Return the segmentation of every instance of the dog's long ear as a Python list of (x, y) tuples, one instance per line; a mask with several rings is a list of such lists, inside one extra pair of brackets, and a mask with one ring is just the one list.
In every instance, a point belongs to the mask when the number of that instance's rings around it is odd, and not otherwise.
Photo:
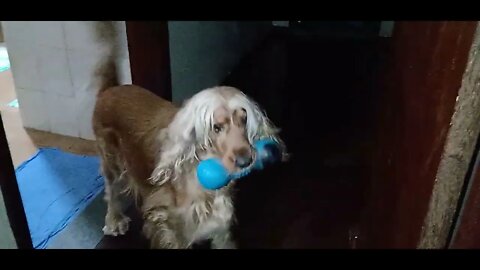
[(280, 129), (276, 127), (273, 123), (268, 117), (265, 111), (256, 103), (253, 100), (249, 99), (250, 106), (247, 106), (250, 108), (246, 108), (247, 112), (247, 130), (249, 134), (249, 138), (252, 140), (264, 138), (269, 138), (275, 140), (280, 146), (282, 153), (282, 161), (287, 161), (289, 157), (285, 144), (279, 135)]
[(195, 140), (195, 117), (199, 117), (195, 113), (195, 107), (192, 100), (187, 100), (182, 107), (177, 113), (172, 121), (168, 127), (168, 135), (170, 140), (175, 143), (184, 144), (182, 145), (193, 143)]
[(186, 101), (182, 107), (177, 113), (168, 127), (164, 136), (160, 158), (157, 162), (157, 165), (152, 174), (150, 181), (152, 184), (161, 185), (170, 180), (174, 180), (181, 171), (183, 163), (190, 160), (195, 157), (195, 143), (196, 139), (195, 124), (195, 119), (199, 116), (194, 114), (195, 110), (195, 106), (190, 101)]

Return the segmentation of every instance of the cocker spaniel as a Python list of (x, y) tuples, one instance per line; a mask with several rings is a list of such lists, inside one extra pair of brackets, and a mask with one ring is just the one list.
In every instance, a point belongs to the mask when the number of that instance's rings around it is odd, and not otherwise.
[[(143, 216), (144, 221), (143, 232), (150, 242), (152, 248), (188, 248), (200, 240), (211, 240), (212, 248), (236, 248), (230, 230), (234, 215), (234, 208), (232, 202), (232, 191), (235, 181), (218, 190), (207, 190), (202, 187), (196, 177), (196, 168), (199, 161), (216, 156), (230, 172), (235, 172), (251, 164), (254, 160), (252, 145), (255, 140), (263, 138), (272, 138), (280, 144), (283, 160), (287, 158), (286, 148), (278, 135), (279, 131), (271, 122), (258, 105), (238, 89), (226, 86), (215, 87), (198, 92), (188, 100), (179, 108), (169, 102), (138, 86), (132, 85), (119, 85), (116, 73), (114, 48), (112, 49), (99, 69), (97, 74), (101, 81), (93, 116), (93, 128), (102, 162), (101, 168), (105, 179), (105, 197), (108, 207), (105, 221), (104, 234), (115, 236), (125, 234), (129, 227), (130, 218), (123, 213), (123, 194), (127, 191), (135, 201)], [(103, 41), (112, 42), (112, 34), (105, 31), (114, 31), (106, 22), (101, 22), (97, 29)]]

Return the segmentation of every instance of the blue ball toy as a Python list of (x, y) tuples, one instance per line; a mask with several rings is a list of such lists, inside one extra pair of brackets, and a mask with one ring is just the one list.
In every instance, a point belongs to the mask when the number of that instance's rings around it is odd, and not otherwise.
[(255, 141), (254, 148), (256, 153), (256, 157), (254, 162), (250, 166), (232, 174), (229, 173), (218, 158), (211, 158), (200, 162), (197, 168), (197, 177), (201, 185), (206, 189), (213, 190), (226, 186), (231, 181), (246, 176), (253, 170), (262, 170), (267, 164), (277, 162), (280, 158), (281, 153), (277, 142), (271, 139), (263, 139)]

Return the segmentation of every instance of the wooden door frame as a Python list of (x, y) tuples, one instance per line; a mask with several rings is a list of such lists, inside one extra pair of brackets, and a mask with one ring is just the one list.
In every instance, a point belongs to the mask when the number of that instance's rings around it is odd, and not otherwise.
[(22, 199), (20, 193), (10, 152), (7, 139), (5, 132), (2, 118), (0, 113), (0, 188), (2, 193), (7, 214), (11, 229), (13, 233), (16, 243), (18, 249), (32, 249), (33, 246), (23, 205)]
[[(462, 188), (468, 186), (469, 173), (475, 162), (474, 153), (480, 131), (480, 89), (479, 85), (480, 77), (480, 30), (477, 22), (472, 22), (473, 26), (472, 40), (467, 58), (467, 65), (462, 77), (462, 83), (457, 96), (454, 113), (450, 122), (450, 127), (437, 173), (428, 211), (419, 243), (419, 248), (445, 248), (449, 247), (450, 236), (455, 226), (454, 222), (462, 203)], [(464, 221), (464, 226), (460, 226), (460, 236), (464, 235), (464, 227), (467, 231), (468, 224), (479, 214), (471, 209), (475, 203), (475, 188), (477, 184), (473, 178), (473, 192), (468, 194), (463, 217), (460, 221)], [(461, 237), (457, 239), (465, 239)]]
[(457, 111), (457, 123), (453, 123), (452, 128), (456, 125), (460, 126), (461, 130), (465, 130), (470, 131), (462, 138), (468, 138), (467, 142), (462, 144), (470, 148), (474, 148), (475, 142), (477, 147), (468, 154), (473, 156), (469, 164), (466, 176), (467, 181), (464, 182), (456, 213), (455, 214), (452, 228), (446, 242), (449, 248), (462, 249), (469, 248), (480, 249), (480, 231), (477, 229), (480, 224), (480, 137), (480, 54), (480, 27), (477, 27), (476, 35), (470, 52), (469, 65), (464, 75), (463, 93), (459, 97), (459, 103)]

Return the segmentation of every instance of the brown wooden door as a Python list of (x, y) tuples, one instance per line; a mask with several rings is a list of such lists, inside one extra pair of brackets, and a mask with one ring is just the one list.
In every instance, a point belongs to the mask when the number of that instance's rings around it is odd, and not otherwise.
[(376, 140), (373, 150), (370, 189), (366, 195), (367, 201), (358, 229), (359, 235), (358, 247), (379, 248), (416, 248), (421, 234), (441, 156), (443, 151), (458, 92), (460, 88), (477, 22), (395, 22), (393, 37), (386, 46), (381, 88), (379, 86), (378, 105), (375, 122), (377, 127)]
[(169, 55), (169, 46), (168, 25), (166, 21), (158, 21), (154, 22), (142, 21), (126, 21), (126, 25), (130, 65), (133, 84), (138, 85), (168, 100), (172, 99), (171, 86), (170, 62)]

